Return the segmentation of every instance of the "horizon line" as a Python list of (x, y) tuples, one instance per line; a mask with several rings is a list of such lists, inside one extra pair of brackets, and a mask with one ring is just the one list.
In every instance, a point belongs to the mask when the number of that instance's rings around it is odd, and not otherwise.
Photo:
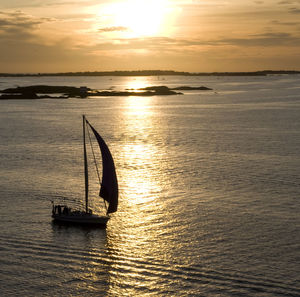
[(110, 71), (87, 71), (65, 72), (49, 72), (41, 73), (43, 72), (21, 73), (0, 73), (0, 77), (7, 77), (30, 76), (153, 76), (166, 75), (164, 76), (173, 75), (198, 76), (221, 75), (257, 75), (280, 74), (300, 74), (300, 70), (268, 70), (246, 71), (225, 71), (203, 72), (188, 72), (184, 71), (164, 70), (114, 70)]

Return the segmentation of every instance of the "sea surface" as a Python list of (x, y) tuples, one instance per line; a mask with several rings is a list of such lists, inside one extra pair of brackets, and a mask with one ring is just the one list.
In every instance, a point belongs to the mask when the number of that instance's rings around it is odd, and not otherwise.
[[(164, 85), (174, 87), (186, 85), (211, 87), (213, 91), (183, 91), (185, 95), (144, 97), (105, 97), (81, 99), (0, 100), (0, 296), (273, 296), (300, 296), (300, 75), (275, 75), (250, 77), (189, 77), (179, 76), (149, 77), (44, 77), (0, 78), (0, 88), (40, 84), (78, 86), (85, 86), (93, 88), (121, 90), (146, 86)], [(51, 222), (51, 201), (68, 203), (73, 206), (83, 207), (84, 192), (82, 139), (82, 113), (107, 142), (115, 161), (120, 191), (118, 211), (111, 216), (106, 229), (92, 229), (58, 226)], [(99, 186), (91, 173), (90, 197), (93, 211), (100, 214), (104, 205), (98, 196)]]

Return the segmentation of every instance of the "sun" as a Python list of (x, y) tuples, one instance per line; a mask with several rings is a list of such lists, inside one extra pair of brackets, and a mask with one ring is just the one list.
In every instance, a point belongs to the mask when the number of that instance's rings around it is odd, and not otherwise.
[(115, 3), (112, 8), (112, 12), (114, 16), (114, 24), (116, 27), (125, 28), (123, 31), (127, 37), (139, 37), (154, 36), (158, 34), (162, 31), (163, 27), (164, 19), (167, 13), (167, 0), (127, 0), (119, 3)]

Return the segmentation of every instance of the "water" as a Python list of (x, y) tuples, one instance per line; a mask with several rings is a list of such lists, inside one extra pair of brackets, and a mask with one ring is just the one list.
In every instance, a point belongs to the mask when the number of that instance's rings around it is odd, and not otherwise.
[[(178, 86), (183, 85), (212, 87), (213, 91), (190, 91), (181, 96), (126, 97), (56, 100), (12, 100), (0, 102), (0, 185), (0, 220), (1, 224), (0, 245), (0, 291), (3, 296), (300, 296), (299, 234), (300, 158), (300, 76), (245, 77), (130, 77), (0, 78), (0, 89), (18, 85), (53, 84), (122, 89), (148, 85)], [(51, 223), (51, 200), (60, 201), (79, 206), (84, 204), (81, 113), (84, 114), (108, 143), (115, 160), (120, 188), (119, 211), (112, 215), (106, 230), (60, 227)], [(102, 206), (96, 195), (98, 190), (96, 180), (91, 184), (92, 204), (95, 212), (99, 212)]]

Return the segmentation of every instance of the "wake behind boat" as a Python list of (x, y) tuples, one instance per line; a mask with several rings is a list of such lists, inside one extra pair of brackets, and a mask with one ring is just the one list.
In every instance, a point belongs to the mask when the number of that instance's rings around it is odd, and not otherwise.
[[(83, 141), (84, 169), (85, 191), (85, 210), (73, 210), (66, 205), (55, 205), (53, 202), (52, 209), (52, 217), (54, 221), (59, 223), (83, 225), (83, 226), (90, 225), (105, 226), (110, 217), (109, 214), (117, 211), (118, 203), (118, 185), (114, 162), (111, 154), (107, 145), (99, 134), (88, 121), (83, 114)], [(104, 205), (106, 209), (106, 215), (99, 215), (93, 214), (91, 209), (89, 207), (89, 186), (87, 153), (86, 142), (86, 134), (88, 134), (91, 145), (90, 135), (88, 128), (92, 131), (97, 141), (102, 157), (102, 180), (100, 183), (100, 177), (94, 151), (92, 145), (91, 146), (97, 173), (100, 184), (100, 191), (99, 196), (103, 198)]]

